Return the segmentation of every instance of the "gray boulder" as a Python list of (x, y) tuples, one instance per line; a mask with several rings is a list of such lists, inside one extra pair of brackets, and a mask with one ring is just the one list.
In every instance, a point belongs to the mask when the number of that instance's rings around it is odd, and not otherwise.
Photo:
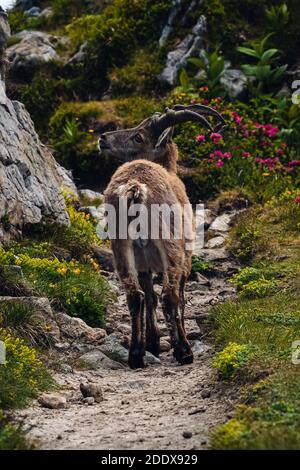
[[(127, 364), (128, 360), (129, 352), (121, 343), (123, 339), (123, 335), (114, 333), (106, 337), (105, 341), (100, 345), (99, 349), (106, 355), (112, 359), (122, 363)], [(156, 364), (160, 364), (162, 362), (148, 351), (147, 351), (145, 355), (144, 361), (146, 365)]]
[(220, 235), (221, 236), (214, 237), (209, 240), (206, 245), (206, 248), (210, 248), (212, 249), (221, 247), (224, 243), (225, 242), (225, 238), (224, 237)]
[(40, 16), (47, 18), (50, 18), (53, 14), (53, 9), (52, 7), (48, 7), (44, 9), (41, 12)]
[(57, 37), (48, 34), (43, 32), (24, 30), (14, 36), (19, 42), (11, 46), (7, 50), (7, 56), (11, 63), (11, 67), (14, 72), (22, 70), (32, 69), (38, 65), (60, 59), (55, 49), (56, 46), (59, 41)]
[(74, 364), (75, 368), (82, 370), (91, 370), (108, 369), (115, 370), (122, 369), (125, 367), (120, 363), (107, 357), (103, 352), (98, 349), (95, 349), (84, 354), (77, 358)]
[(93, 328), (87, 325), (82, 319), (75, 317), (71, 317), (64, 313), (58, 313), (55, 318), (60, 330), (61, 334), (69, 339), (74, 340), (79, 340), (90, 343), (97, 342), (104, 339), (106, 335), (105, 329), (97, 328)]
[(78, 191), (81, 202), (85, 205), (98, 206), (103, 202), (104, 198), (103, 194), (98, 192), (93, 191), (89, 189), (82, 189)]
[(230, 224), (232, 219), (232, 215), (230, 214), (224, 213), (216, 218), (212, 223), (209, 228), (210, 231), (221, 232), (228, 232), (230, 229)]
[(41, 9), (38, 7), (34, 6), (24, 12), (25, 15), (29, 17), (36, 17), (40, 16), (41, 12)]
[(88, 43), (86, 42), (84, 42), (80, 47), (78, 51), (69, 59), (68, 63), (71, 64), (79, 64), (84, 62), (86, 58), (87, 52), (87, 47)]
[(42, 407), (43, 407), (51, 409), (61, 409), (66, 408), (67, 404), (67, 400), (65, 396), (60, 395), (57, 393), (46, 393), (48, 394), (44, 394), (39, 397), (38, 401)]
[(239, 99), (243, 98), (246, 92), (247, 88), (247, 82), (248, 80), (246, 76), (242, 71), (237, 69), (227, 68), (224, 72), (223, 76), (221, 77), (220, 81), (224, 88), (227, 92), (230, 98), (235, 99)]

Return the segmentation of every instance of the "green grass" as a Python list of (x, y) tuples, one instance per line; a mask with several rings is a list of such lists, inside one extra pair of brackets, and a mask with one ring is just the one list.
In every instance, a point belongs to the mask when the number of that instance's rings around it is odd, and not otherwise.
[[(290, 197), (261, 207), (253, 207), (234, 229), (230, 245), (235, 254), (239, 255), (244, 247), (243, 234), (251, 229), (257, 235), (251, 239), (248, 259), (252, 267), (243, 269), (232, 278), (241, 294), (249, 284), (262, 281), (271, 282), (273, 287), (262, 293), (259, 289), (251, 289), (251, 295), (238, 295), (237, 299), (214, 307), (213, 312), (213, 320), (215, 327), (215, 337), (221, 349), (214, 361), (216, 366), (226, 372), (233, 363), (236, 373), (224, 375), (236, 386), (240, 388), (240, 403), (233, 418), (218, 428), (212, 436), (211, 447), (217, 449), (300, 449), (300, 386), (299, 365), (292, 363), (292, 343), (300, 338), (300, 209)], [(238, 345), (251, 351), (250, 356), (242, 362), (228, 353), (231, 344)]]
[(24, 433), (21, 428), (22, 427), (12, 425), (0, 409), (0, 451), (7, 450), (29, 450), (33, 448), (27, 441)]

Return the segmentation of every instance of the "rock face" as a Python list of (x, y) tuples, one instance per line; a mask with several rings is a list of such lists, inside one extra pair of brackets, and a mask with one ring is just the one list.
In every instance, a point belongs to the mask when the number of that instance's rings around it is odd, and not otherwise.
[[(63, 183), (62, 172), (49, 150), (41, 143), (35, 131), (31, 118), (21, 103), (10, 101), (5, 94), (4, 80), (0, 80), (0, 242), (11, 238), (21, 231), (24, 225), (39, 223), (46, 220), (67, 226), (69, 221), (61, 191), (61, 187)], [(0, 12), (0, 36), (2, 43), (0, 54), (0, 64), (5, 64), (5, 41), (9, 35), (9, 29), (6, 16)]]
[(175, 85), (178, 73), (180, 69), (186, 65), (188, 58), (197, 56), (201, 55), (201, 51), (204, 47), (204, 34), (206, 31), (206, 19), (204, 15), (201, 15), (198, 20), (196, 24), (192, 30), (180, 43), (175, 49), (168, 53), (166, 65), (160, 76), (161, 80), (166, 82), (171, 86)]
[[(21, 103), (17, 102), (11, 102), (6, 96), (2, 84), (0, 84), (0, 219), (4, 217), (8, 219), (12, 229), (21, 229), (23, 225), (38, 223), (46, 219), (60, 224), (67, 225), (69, 220), (66, 212), (64, 200), (60, 187), (62, 182), (57, 169), (57, 164), (48, 149), (42, 145), (35, 131), (30, 117)], [(0, 239), (5, 237), (4, 229), (0, 224)]]
[(5, 49), (7, 40), (10, 35), (10, 27), (9, 27), (7, 14), (5, 12), (0, 5), (0, 80), (4, 81), (5, 79), (5, 75), (7, 66), (7, 62), (5, 54)]
[(173, 0), (173, 7), (171, 11), (166, 24), (163, 29), (161, 36), (159, 40), (159, 46), (161, 47), (165, 46), (173, 29), (173, 24), (181, 9), (182, 1), (183, 0)]
[(55, 45), (58, 41), (55, 37), (43, 32), (25, 30), (13, 36), (21, 41), (11, 46), (7, 50), (7, 54), (10, 61), (13, 72), (19, 72), (33, 68), (40, 64), (50, 62), (48, 61), (57, 60), (59, 57), (55, 49)]

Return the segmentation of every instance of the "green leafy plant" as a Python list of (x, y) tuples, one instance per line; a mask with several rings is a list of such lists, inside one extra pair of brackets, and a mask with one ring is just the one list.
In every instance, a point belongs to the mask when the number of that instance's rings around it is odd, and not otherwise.
[(46, 388), (51, 384), (51, 380), (47, 371), (38, 357), (36, 351), (32, 348), (26, 345), (22, 339), (15, 337), (6, 329), (0, 328), (0, 340), (4, 342), (6, 350), (6, 363), (0, 367), (0, 381), (1, 385), (0, 392), (0, 406), (4, 407), (21, 406), (25, 404), (29, 398), (35, 396), (38, 391)]
[(280, 82), (287, 68), (287, 65), (273, 66), (274, 62), (278, 60), (280, 51), (275, 48), (267, 48), (267, 43), (271, 35), (270, 33), (260, 41), (253, 41), (250, 43), (250, 47), (242, 46), (237, 47), (237, 51), (249, 57), (252, 57), (257, 63), (253, 65), (249, 64), (242, 65), (242, 69), (247, 76), (255, 78), (257, 85), (254, 89), (256, 94), (266, 91), (272, 86)]
[(208, 262), (199, 257), (200, 256), (193, 255), (192, 258), (192, 273), (198, 273), (196, 272), (203, 273), (207, 273), (211, 271), (212, 269), (211, 263)]
[(266, 11), (266, 16), (270, 30), (276, 33), (282, 32), (282, 29), (286, 27), (289, 21), (290, 17), (290, 13), (288, 9), (288, 7), (286, 3), (284, 3), (280, 5), (273, 5), (268, 9)]
[(180, 85), (185, 89), (189, 89), (192, 85), (199, 86), (203, 85), (207, 87), (210, 97), (223, 96), (224, 94), (224, 89), (220, 81), (223, 75), (225, 70), (223, 57), (216, 50), (211, 52), (205, 52), (202, 58), (192, 57), (187, 61), (195, 67), (197, 71), (193, 79), (190, 78), (186, 70), (182, 69), (179, 76)]
[(266, 279), (263, 273), (258, 269), (251, 267), (247, 267), (242, 269), (230, 279), (230, 282), (236, 286), (237, 286), (240, 296), (249, 298), (254, 297), (263, 297), (269, 295), (275, 291), (277, 285), (274, 279)]
[(16, 426), (11, 423), (8, 418), (4, 413), (4, 412), (0, 410), (0, 451), (7, 450), (29, 450), (34, 447), (26, 441), (25, 433), (22, 431), (20, 426)]

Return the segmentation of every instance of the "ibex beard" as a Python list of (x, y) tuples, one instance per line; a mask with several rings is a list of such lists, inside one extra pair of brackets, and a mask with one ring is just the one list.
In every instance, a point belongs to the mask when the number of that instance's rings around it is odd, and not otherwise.
[[(185, 284), (191, 270), (192, 247), (194, 236), (194, 216), (183, 183), (176, 174), (178, 153), (176, 145), (172, 141), (173, 125), (190, 120), (198, 122), (212, 129), (202, 114), (214, 115), (223, 123), (223, 118), (214, 110), (201, 105), (193, 105), (186, 107), (178, 105), (172, 110), (168, 110), (162, 114), (158, 113), (144, 121), (136, 128), (111, 132), (102, 135), (99, 142), (101, 152), (127, 162), (120, 166), (113, 176), (105, 192), (105, 205), (114, 208), (115, 214), (111, 244), (116, 269), (126, 292), (128, 307), (131, 315), (132, 333), (129, 354), (129, 365), (133, 368), (143, 367), (145, 351), (149, 351), (157, 357), (160, 352), (160, 338), (156, 318), (157, 296), (153, 287), (153, 274), (161, 272), (163, 281), (161, 298), (162, 308), (169, 330), (174, 357), (181, 364), (189, 364), (193, 362), (193, 353), (186, 336), (184, 321), (184, 294)], [(123, 204), (127, 210), (125, 221), (120, 211)], [(135, 215), (140, 208), (139, 221)]]

